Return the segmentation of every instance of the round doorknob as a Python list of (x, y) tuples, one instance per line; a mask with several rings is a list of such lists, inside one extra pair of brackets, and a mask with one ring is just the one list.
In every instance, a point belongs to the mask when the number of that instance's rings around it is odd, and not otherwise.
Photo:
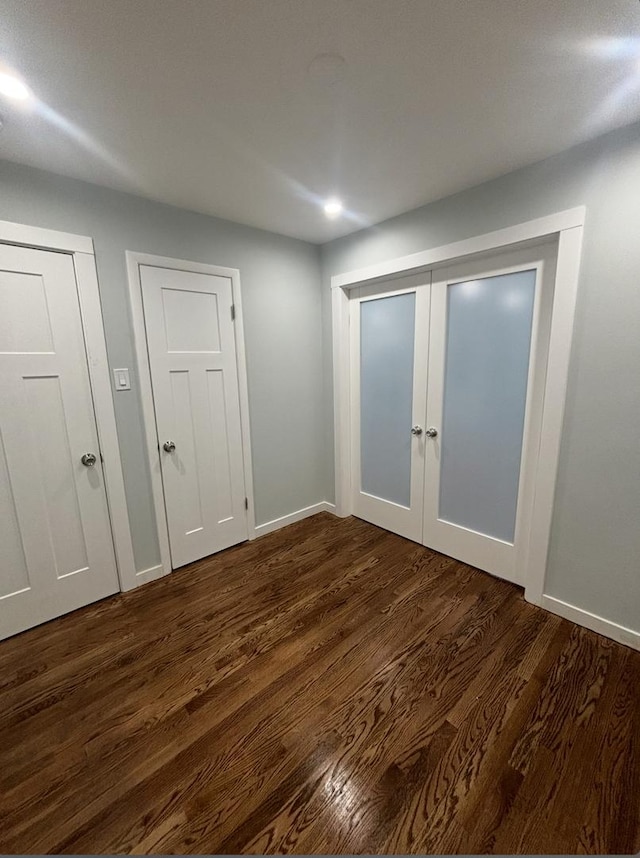
[(411, 434), (415, 436), (421, 436), (423, 432), (423, 428), (417, 425), (411, 428)]
[(94, 453), (89, 452), (84, 454), (81, 458), (82, 464), (87, 467), (91, 467), (96, 464), (97, 458)]
[(176, 448), (175, 442), (171, 441), (166, 441), (163, 445), (163, 450), (164, 448), (165, 452), (170, 453), (174, 452)]
[(431, 438), (434, 438), (438, 436), (438, 431), (435, 427), (430, 427), (430, 428), (426, 430), (426, 435)]

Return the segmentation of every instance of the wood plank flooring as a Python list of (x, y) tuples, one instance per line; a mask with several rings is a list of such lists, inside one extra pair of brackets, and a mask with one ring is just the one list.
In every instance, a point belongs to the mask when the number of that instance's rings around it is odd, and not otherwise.
[(640, 849), (640, 654), (524, 603), (520, 589), (355, 519), (341, 520), (325, 513), (186, 568), (131, 593), (111, 598), (0, 644), (0, 852), (125, 853), (456, 853), (634, 853)]

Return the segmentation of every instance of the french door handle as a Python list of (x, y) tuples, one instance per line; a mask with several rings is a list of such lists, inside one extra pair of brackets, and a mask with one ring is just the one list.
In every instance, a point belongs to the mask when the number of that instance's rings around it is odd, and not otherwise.
[(428, 428), (425, 433), (427, 437), (434, 438), (438, 437), (438, 430), (433, 427)]
[(169, 441), (165, 441), (163, 444), (163, 448), (165, 452), (170, 453), (174, 452), (176, 448), (175, 442), (170, 440)]
[(411, 434), (418, 437), (422, 435), (423, 431), (423, 430), (421, 426), (416, 425), (411, 428)]
[(91, 452), (82, 455), (81, 460), (82, 464), (87, 467), (91, 467), (95, 465), (97, 461), (97, 458), (95, 454)]

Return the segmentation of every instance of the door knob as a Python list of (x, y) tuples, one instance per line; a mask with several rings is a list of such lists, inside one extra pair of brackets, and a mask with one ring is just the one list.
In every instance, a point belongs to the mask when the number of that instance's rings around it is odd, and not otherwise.
[(438, 436), (438, 431), (435, 427), (430, 427), (430, 428), (426, 430), (426, 436), (431, 437), (429, 438), (434, 438)]
[(94, 453), (89, 452), (84, 454), (81, 458), (82, 464), (87, 467), (91, 467), (96, 464), (97, 458)]
[(423, 432), (423, 428), (417, 425), (411, 428), (411, 434), (415, 436), (421, 436)]
[(163, 450), (164, 448), (165, 452), (170, 453), (174, 452), (176, 448), (175, 442), (173, 441), (166, 441), (163, 445)]

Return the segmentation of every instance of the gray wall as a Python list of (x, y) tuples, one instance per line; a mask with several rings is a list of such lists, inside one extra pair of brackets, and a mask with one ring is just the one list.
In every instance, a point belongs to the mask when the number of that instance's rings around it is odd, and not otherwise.
[(438, 246), (583, 204), (588, 207), (566, 412), (553, 523), (546, 593), (630, 628), (640, 631), (640, 125), (633, 125), (493, 181), (413, 211), (324, 246), (322, 260), (324, 281), (323, 304), (325, 356), (325, 494), (333, 498), (333, 438), (331, 377), (330, 276), (384, 260)]
[[(508, 175), (326, 245), (321, 252), (312, 245), (0, 161), (0, 218), (94, 237), (110, 364), (134, 368), (125, 268), (125, 248), (240, 268), (243, 286), (257, 521), (264, 522), (333, 496), (333, 453), (330, 276), (379, 261), (430, 248), (578, 205), (588, 206), (585, 239), (546, 591), (553, 596), (633, 629), (640, 630), (640, 125), (635, 125)], [(137, 568), (154, 566), (159, 559), (152, 513), (136, 375), (131, 392), (114, 395)]]
[(128, 302), (125, 262), (126, 249), (238, 268), (241, 276), (246, 343), (256, 514), (257, 523), (263, 523), (324, 499), (322, 472), (323, 433), (321, 307), (318, 248), (307, 243), (190, 212), (0, 160), (0, 219), (91, 236), (94, 241), (110, 366), (132, 368), (132, 391), (115, 393), (114, 400), (137, 570), (148, 568), (160, 562), (152, 505)]

